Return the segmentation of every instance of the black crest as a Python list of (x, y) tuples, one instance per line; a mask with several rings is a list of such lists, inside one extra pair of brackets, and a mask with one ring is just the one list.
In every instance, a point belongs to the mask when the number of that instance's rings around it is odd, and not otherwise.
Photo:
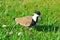
[(40, 15), (40, 11), (36, 11), (34, 12), (38, 15)]

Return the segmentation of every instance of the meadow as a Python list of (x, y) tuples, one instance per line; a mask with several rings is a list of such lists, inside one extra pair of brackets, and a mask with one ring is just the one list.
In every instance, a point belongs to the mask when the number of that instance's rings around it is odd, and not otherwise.
[[(60, 40), (60, 0), (0, 0), (0, 40)], [(29, 16), (33, 16), (35, 11), (37, 11), (38, 9), (41, 13), (41, 15), (39, 17), (38, 21), (36, 25), (32, 27), (32, 29), (31, 31), (29, 27), (28, 29), (24, 26), (19, 24), (15, 24), (17, 23), (13, 20), (13, 18), (20, 17)], [(12, 33), (13, 34), (10, 33), (11, 31)]]

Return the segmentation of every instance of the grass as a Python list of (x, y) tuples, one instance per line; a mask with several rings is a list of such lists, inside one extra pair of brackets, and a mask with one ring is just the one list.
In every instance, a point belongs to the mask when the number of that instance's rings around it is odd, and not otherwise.
[[(60, 26), (60, 0), (0, 0), (0, 40), (60, 40), (60, 28), (59, 30)], [(15, 17), (23, 17), (29, 15), (27, 16), (32, 16), (33, 14), (33, 12), (37, 11), (35, 10), (39, 10), (41, 12), (41, 16), (39, 18), (38, 22), (34, 27), (33, 25), (32, 30), (30, 30), (23, 26), (18, 24), (16, 25), (15, 21), (12, 19)], [(10, 33), (12, 30), (13, 34), (11, 35), (9, 35), (9, 31)], [(20, 36), (18, 36), (18, 33), (21, 32)], [(4, 25), (6, 25), (6, 27), (1, 27)]]

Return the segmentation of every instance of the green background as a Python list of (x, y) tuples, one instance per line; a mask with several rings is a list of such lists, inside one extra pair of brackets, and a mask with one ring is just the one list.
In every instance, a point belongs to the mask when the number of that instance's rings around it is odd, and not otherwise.
[[(0, 40), (60, 40), (59, 37), (60, 39), (60, 0), (0, 0)], [(32, 30), (30, 30), (23, 26), (18, 24), (16, 26), (16, 22), (12, 19), (18, 17), (30, 16), (33, 16), (35, 11), (37, 11), (38, 9), (41, 13), (41, 16), (40, 14), (39, 19), (36, 25), (32, 27)], [(11, 35), (9, 35), (10, 30), (11, 31), (14, 33)], [(22, 32), (22, 35), (18, 36), (19, 31), (20, 32)], [(5, 29), (4, 27), (3, 29), (2, 25), (6, 25)]]

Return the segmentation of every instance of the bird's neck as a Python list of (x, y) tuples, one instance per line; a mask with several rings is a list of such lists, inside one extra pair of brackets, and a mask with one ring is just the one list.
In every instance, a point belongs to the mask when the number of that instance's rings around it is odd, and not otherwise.
[(35, 14), (33, 17), (32, 15), (32, 19), (36, 22), (38, 18), (39, 17)]

